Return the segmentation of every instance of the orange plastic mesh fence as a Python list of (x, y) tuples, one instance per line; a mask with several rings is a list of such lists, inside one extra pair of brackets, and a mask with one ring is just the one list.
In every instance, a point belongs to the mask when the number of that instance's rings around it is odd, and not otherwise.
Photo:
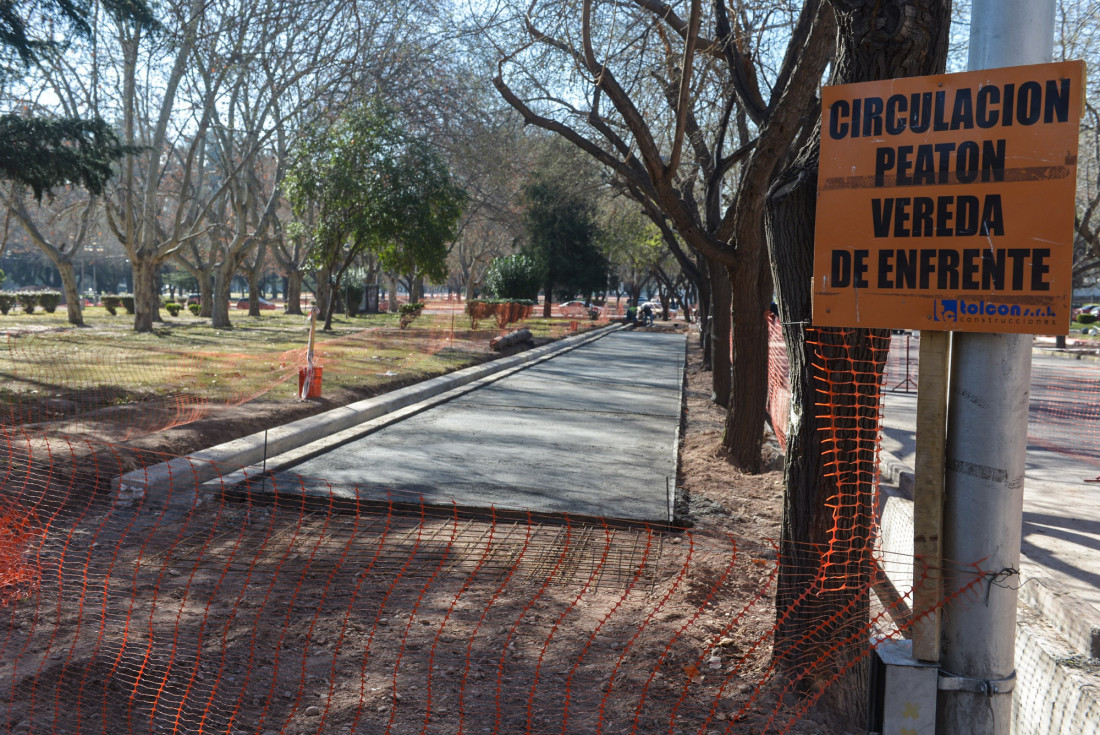
[(781, 325), (777, 315), (768, 312), (765, 317), (767, 321), (768, 331), (768, 369), (769, 375), (768, 414), (772, 429), (781, 448), (785, 451), (789, 418), (791, 394), (789, 380), (789, 364)]
[[(783, 566), (770, 542), (695, 532), (500, 515), (463, 516), (455, 510), (310, 497), (304, 484), (197, 488), (185, 479), (133, 506), (114, 505), (101, 487), (109, 476), (135, 460), (110, 446), (12, 434), (5, 436), (10, 469), (4, 487), (13, 525), (28, 529), (15, 541), (25, 571), (3, 580), (6, 602), (0, 615), (0, 727), (35, 732), (347, 732), (440, 733), (798, 732), (798, 724), (815, 699), (863, 658), (870, 632), (902, 633), (889, 625), (890, 607), (862, 620), (847, 635), (821, 643), (814, 637), (853, 613), (874, 580), (844, 590), (851, 604), (821, 617), (803, 641), (774, 656), (773, 590)], [(835, 561), (823, 560), (819, 583), (796, 603), (813, 611), (822, 589), (836, 588)]]
[[(1095, 354), (1056, 353), (1039, 351), (1032, 358), (1028, 435), (1029, 444), (1100, 466), (1100, 358)], [(915, 392), (918, 387), (920, 333), (908, 333), (894, 337), (887, 369), (886, 387), (893, 392)]]
[[(832, 492), (833, 523), (826, 548), (798, 548), (780, 555), (778, 542), (680, 529), (492, 511), (474, 515), (444, 508), (317, 492), (318, 481), (289, 475), (199, 484), (190, 472), (175, 473), (172, 485), (129, 504), (118, 503), (110, 483), (122, 473), (171, 459), (121, 444), (49, 435), (26, 425), (0, 426), (0, 729), (41, 733), (680, 733), (819, 732), (805, 717), (816, 700), (864, 660), (872, 632), (890, 638), (905, 634), (904, 598), (870, 609), (867, 596), (880, 577), (872, 554), (875, 433), (880, 365), (862, 362), (831, 338), (818, 348), (819, 403), (836, 408), (822, 427)], [(776, 586), (805, 572), (804, 558), (815, 559), (810, 579), (788, 604), (775, 609)], [(855, 370), (858, 412), (847, 411), (854, 389), (840, 378), (842, 370)], [(796, 636), (783, 635), (785, 625), (799, 616), (810, 621)]]
[(878, 479), (878, 455), (881, 403), (881, 376), (890, 346), (890, 338), (842, 330), (820, 330), (809, 328), (805, 339), (815, 350), (813, 369), (816, 391), (823, 464), (832, 493), (825, 503), (832, 512), (832, 522), (828, 530), (829, 544), (821, 563), (826, 585), (848, 585), (869, 575), (875, 530), (875, 510)]

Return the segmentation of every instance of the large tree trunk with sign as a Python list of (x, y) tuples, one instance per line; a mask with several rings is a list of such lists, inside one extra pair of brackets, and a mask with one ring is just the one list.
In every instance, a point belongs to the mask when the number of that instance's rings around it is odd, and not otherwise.
[[(850, 641), (860, 649), (866, 636), (867, 594), (872, 572), (873, 447), (862, 446), (874, 428), (860, 407), (877, 401), (883, 343), (889, 334), (867, 330), (813, 329), (810, 325), (817, 173), (820, 144), (820, 127), (788, 168), (779, 175), (768, 196), (767, 227), (772, 269), (791, 370), (792, 412), (786, 459), (786, 488), (777, 597), (778, 625), (774, 655), (783, 663), (795, 666), (817, 659), (833, 669), (813, 667), (814, 681), (803, 680), (804, 689), (821, 683), (821, 676), (840, 675), (861, 652), (848, 644), (828, 653), (837, 642)], [(838, 26), (838, 47), (830, 83), (840, 84), (943, 72), (950, 16), (949, 0), (832, 0)], [(828, 371), (829, 401), (817, 392), (828, 384), (814, 382), (815, 363)], [(841, 424), (849, 429), (824, 437), (822, 432)]]

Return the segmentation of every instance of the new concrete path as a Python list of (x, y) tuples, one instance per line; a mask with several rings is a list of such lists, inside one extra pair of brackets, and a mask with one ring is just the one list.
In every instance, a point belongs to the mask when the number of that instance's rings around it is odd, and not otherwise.
[(299, 462), (278, 457), (268, 458), (267, 467), (281, 466), (264, 487), (324, 496), (412, 502), (469, 507), (596, 516), (642, 521), (668, 522), (674, 488), (686, 335), (621, 330), (532, 366), (349, 442), (320, 440), (303, 451), (312, 457)]

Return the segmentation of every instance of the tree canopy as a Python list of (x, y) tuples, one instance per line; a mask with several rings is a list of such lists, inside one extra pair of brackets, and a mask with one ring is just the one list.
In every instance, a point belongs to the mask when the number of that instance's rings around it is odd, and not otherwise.
[(286, 181), (286, 193), (300, 222), (311, 221), (308, 233), (312, 238), (311, 264), (339, 278), (357, 255), (367, 252), (374, 253), (388, 270), (415, 273), (441, 280), (446, 274), (447, 243), (455, 237), (455, 228), (467, 194), (453, 182), (445, 162), (426, 140), (409, 132), (393, 109), (374, 101), (348, 109), (328, 125), (314, 126), (301, 136)]
[[(112, 164), (135, 149), (123, 145), (114, 129), (101, 118), (25, 116), (10, 111), (0, 117), (0, 177), (29, 187), (37, 198), (64, 184), (78, 184), (94, 194), (100, 194), (113, 173)], [(32, 12), (58, 21), (77, 36), (90, 35), (90, 26), (87, 19), (92, 10), (87, 0), (44, 0), (34, 3), (0, 0), (0, 82), (16, 76), (36, 62), (43, 54), (63, 50), (60, 44), (50, 37), (38, 38), (28, 23)], [(108, 0), (101, 5), (116, 20), (153, 24), (152, 11), (142, 0)]]
[(608, 280), (608, 262), (598, 247), (594, 205), (566, 182), (558, 178), (537, 175), (525, 189), (524, 195), (526, 207), (524, 219), (528, 240), (527, 250), (541, 267), (545, 275), (545, 294), (547, 306), (555, 293), (567, 298), (580, 294), (585, 295), (604, 290)]

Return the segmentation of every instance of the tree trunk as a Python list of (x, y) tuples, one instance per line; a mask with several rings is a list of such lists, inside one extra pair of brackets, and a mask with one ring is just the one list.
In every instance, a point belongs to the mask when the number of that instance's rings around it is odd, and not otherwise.
[[(838, 673), (863, 653), (859, 642), (867, 638), (867, 591), (873, 574), (874, 464), (881, 373), (889, 343), (889, 332), (810, 327), (815, 213), (820, 134), (819, 127), (790, 167), (778, 176), (768, 196), (766, 223), (772, 270), (790, 366), (792, 412), (787, 442), (781, 558), (776, 601), (778, 626), (773, 653), (780, 665), (792, 666), (820, 655)], [(831, 85), (943, 71), (951, 9), (948, 0), (915, 0), (901, 12), (895, 2), (833, 2), (839, 30)], [(814, 382), (815, 364), (828, 378), (828, 384)], [(828, 401), (822, 400), (818, 387), (830, 387)], [(840, 641), (849, 641), (826, 656), (826, 651)], [(815, 671), (817, 679), (831, 671)], [(803, 679), (802, 689), (814, 683)]]
[(261, 317), (260, 300), (262, 296), (262, 289), (263, 273), (267, 247), (262, 240), (257, 246), (252, 267), (248, 268), (248, 281), (249, 317)]
[(302, 274), (298, 271), (290, 271), (286, 277), (285, 294), (285, 312), (289, 314), (302, 315), (301, 304), (302, 280)]
[[(335, 282), (327, 288), (328, 294), (327, 304), (325, 314), (324, 331), (332, 331), (332, 322), (336, 307), (345, 270), (346, 269), (342, 269), (337, 273)], [(326, 268), (326, 284), (328, 284), (330, 276)]]
[(702, 268), (704, 272), (699, 284), (697, 307), (697, 316), (700, 327), (699, 331), (703, 360), (703, 369), (708, 371), (712, 369), (710, 346), (709, 324), (712, 310), (710, 293), (709, 266), (704, 262)]
[(199, 316), (205, 318), (213, 318), (214, 291), (213, 292), (212, 278), (209, 273), (204, 273), (205, 278), (199, 278), (200, 309)]
[(228, 329), (233, 327), (229, 314), (229, 306), (231, 286), (233, 271), (223, 266), (215, 267), (211, 318), (213, 327)]
[(717, 263), (711, 262), (708, 268), (711, 302), (709, 327), (710, 361), (712, 372), (713, 401), (727, 410), (730, 406), (732, 383), (731, 339), (732, 335), (732, 298), (730, 278), (725, 267)]
[(69, 259), (54, 261), (61, 278), (64, 296), (66, 301), (68, 323), (77, 326), (84, 326), (82, 314), (82, 301), (73, 264)]
[[(765, 320), (766, 302), (762, 303), (764, 286), (756, 279), (747, 279), (743, 273), (735, 273), (731, 269), (728, 273), (730, 285), (737, 285), (732, 290), (732, 358), (730, 363), (733, 375), (723, 441), (730, 454), (730, 459), (740, 470), (752, 474), (760, 473), (762, 464), (761, 453), (766, 412), (766, 399), (768, 387), (768, 333)], [(767, 290), (770, 299), (770, 281)]]
[(152, 332), (153, 321), (159, 321), (159, 295), (157, 291), (157, 273), (159, 269), (160, 261), (154, 257), (139, 255), (131, 261), (135, 310), (134, 319), (134, 331), (141, 333)]
[[(790, 368), (792, 414), (787, 438), (781, 559), (776, 601), (778, 620), (775, 655), (783, 664), (825, 654), (829, 648), (847, 640), (826, 658), (837, 671), (861, 654), (866, 631), (869, 587), (873, 577), (874, 467), (880, 383), (889, 337), (889, 331), (806, 327), (810, 319), (814, 223), (817, 177), (817, 145), (802, 158), (805, 168), (789, 170), (778, 180), (768, 207), (769, 238), (774, 268)], [(828, 384), (815, 380), (815, 364), (828, 378)], [(827, 404), (819, 390), (831, 387)]]
[(388, 274), (387, 283), (387, 287), (389, 292), (388, 307), (387, 312), (393, 314), (398, 312), (397, 288), (398, 282), (396, 274)]
[(551, 318), (552, 314), (552, 296), (554, 284), (549, 282), (544, 285), (545, 297), (544, 295), (543, 318)]

